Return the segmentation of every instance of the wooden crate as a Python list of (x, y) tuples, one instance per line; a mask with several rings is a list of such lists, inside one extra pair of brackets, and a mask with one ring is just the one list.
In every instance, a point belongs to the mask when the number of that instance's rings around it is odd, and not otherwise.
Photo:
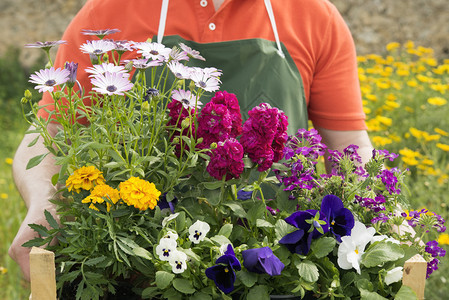
[[(30, 300), (56, 300), (56, 289), (55, 270), (54, 253), (37, 247), (33, 247), (30, 254), (30, 263), (31, 291)], [(426, 277), (427, 264), (421, 255), (416, 255), (405, 262), (404, 267), (402, 280), (404, 285), (408, 286), (414, 290), (420, 300), (424, 298), (425, 283)]]

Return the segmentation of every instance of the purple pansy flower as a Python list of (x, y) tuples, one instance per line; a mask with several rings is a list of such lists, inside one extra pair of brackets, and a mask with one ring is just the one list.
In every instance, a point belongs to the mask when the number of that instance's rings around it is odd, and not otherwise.
[(242, 189), (237, 192), (237, 199), (242, 200), (246, 200), (251, 199), (253, 191), (245, 191)]
[(344, 207), (342, 200), (338, 197), (334, 195), (326, 195), (323, 199), (321, 205), (321, 214), (325, 216), (329, 224), (329, 228), (332, 234), (334, 235), (338, 242), (341, 242), (341, 237), (345, 236), (350, 234), (352, 229), (354, 226), (354, 217), (350, 210)]
[[(292, 253), (296, 253), (300, 254), (305, 255), (309, 252), (312, 240), (322, 235), (316, 227), (320, 226), (316, 221), (311, 224), (307, 221), (314, 219), (314, 218), (319, 211), (310, 209), (311, 210), (293, 212), (294, 213), (285, 219), (287, 223), (299, 229), (284, 236), (278, 243), (285, 245)], [(321, 226), (323, 234), (329, 231), (329, 224), (327, 222)], [(325, 221), (325, 215), (320, 214), (319, 220)], [(312, 225), (316, 228), (311, 229)]]
[(226, 294), (231, 293), (234, 289), (234, 284), (236, 277), (235, 270), (241, 270), (241, 265), (239, 261), (235, 256), (235, 254), (231, 244), (227, 244), (227, 249), (224, 253), (224, 255), (220, 256), (216, 261), (216, 265), (213, 266), (206, 269), (205, 273), (208, 278), (213, 280), (218, 288)]
[(249, 249), (242, 252), (243, 264), (248, 271), (263, 274), (261, 273), (266, 273), (271, 276), (280, 275), (282, 270), (284, 269), (284, 265), (273, 253), (272, 249), (268, 247), (259, 248)]

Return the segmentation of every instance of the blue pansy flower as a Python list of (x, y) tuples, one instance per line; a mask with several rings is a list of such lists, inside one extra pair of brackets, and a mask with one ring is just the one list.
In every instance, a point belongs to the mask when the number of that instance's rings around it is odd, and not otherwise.
[(226, 294), (230, 293), (234, 288), (234, 283), (236, 279), (236, 275), (234, 270), (241, 271), (241, 265), (239, 261), (235, 256), (235, 254), (231, 244), (227, 244), (227, 249), (224, 253), (224, 255), (220, 256), (216, 261), (216, 265), (213, 266), (206, 269), (205, 273), (208, 278), (213, 280), (218, 288)]
[(243, 264), (248, 271), (258, 273), (266, 273), (272, 276), (280, 275), (282, 270), (284, 269), (284, 264), (274, 254), (271, 248), (268, 247), (249, 249), (242, 252)]
[(345, 208), (341, 199), (334, 195), (327, 195), (323, 198), (320, 211), (323, 216), (325, 216), (329, 224), (330, 231), (335, 237), (340, 244), (342, 236), (350, 235), (351, 231), (354, 226), (354, 217), (352, 213), (349, 209)]
[[(299, 229), (284, 236), (278, 243), (285, 245), (292, 253), (296, 253), (304, 255), (307, 255), (310, 249), (312, 240), (329, 231), (329, 225), (324, 215), (319, 213), (317, 210), (309, 209), (311, 210), (299, 211), (295, 212), (285, 219), (287, 223)], [(316, 216), (319, 216), (318, 220), (315, 219)]]
[(245, 191), (242, 189), (237, 192), (237, 199), (242, 200), (246, 200), (251, 199), (253, 191)]

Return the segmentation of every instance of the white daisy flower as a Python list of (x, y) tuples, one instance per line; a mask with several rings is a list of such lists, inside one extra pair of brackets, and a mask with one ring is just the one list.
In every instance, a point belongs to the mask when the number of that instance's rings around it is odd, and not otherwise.
[(217, 91), (220, 87), (220, 81), (217, 77), (209, 75), (211, 74), (209, 73), (205, 73), (203, 69), (197, 68), (193, 70), (190, 75), (190, 79), (193, 80), (196, 86), (206, 91), (211, 92)]
[(190, 79), (190, 75), (191, 71), (190, 68), (181, 63), (177, 61), (172, 61), (167, 64), (167, 65), (170, 70), (174, 75), (176, 78), (183, 79)]
[(143, 70), (147, 69), (151, 67), (160, 66), (163, 64), (163, 61), (159, 60), (150, 60), (143, 58), (145, 59), (136, 59), (132, 60), (133, 67), (137, 69), (141, 69)]
[(83, 53), (87, 53), (91, 55), (100, 55), (112, 50), (116, 47), (114, 43), (110, 41), (102, 40), (91, 40), (93, 41), (88, 41), (84, 44), (80, 46), (80, 48)]
[(189, 227), (189, 238), (193, 243), (197, 244), (205, 239), (206, 236), (210, 229), (210, 228), (209, 224), (198, 220), (196, 222)]
[(156, 247), (156, 253), (159, 257), (159, 259), (165, 261), (169, 261), (172, 254), (176, 252), (177, 244), (176, 240), (175, 239), (167, 238), (161, 238), (158, 245)]
[(53, 66), (49, 69), (43, 69), (32, 74), (30, 78), (29, 82), (37, 84), (38, 85), (34, 88), (39, 90), (39, 92), (43, 92), (47, 91), (52, 92), (55, 86), (65, 83), (69, 80), (70, 72), (69, 70), (59, 68), (55, 70)]
[(172, 95), (172, 99), (181, 102), (181, 103), (185, 109), (191, 108), (195, 108), (196, 104), (199, 108), (201, 104), (202, 106), (202, 101), (196, 100), (196, 96), (189, 91), (185, 91), (185, 90), (180, 89), (178, 90), (173, 90)]
[(188, 56), (196, 59), (205, 61), (205, 58), (202, 56), (201, 56), (199, 51), (194, 50), (183, 43), (181, 43), (179, 44), (181, 48)]
[(139, 42), (134, 44), (134, 47), (139, 50), (137, 52), (143, 55), (146, 59), (160, 60), (162, 56), (164, 61), (168, 60), (171, 49), (166, 47), (162, 44), (153, 42)]
[(187, 269), (187, 262), (186, 264), (187, 259), (187, 255), (183, 252), (179, 251), (176, 251), (171, 254), (169, 261), (169, 263), (172, 267), (172, 271), (176, 274), (179, 274), (183, 272)]
[(342, 242), (339, 246), (338, 251), (338, 260), (337, 260), (339, 267), (347, 270), (352, 268), (356, 269), (357, 273), (361, 274), (360, 266), (360, 262), (366, 246), (369, 242), (370, 243), (375, 233), (375, 229), (373, 227), (367, 228), (363, 223), (356, 221), (350, 236), (342, 236)]
[(111, 95), (124, 95), (124, 92), (128, 91), (133, 87), (133, 83), (130, 82), (129, 78), (120, 73), (111, 73), (107, 72), (104, 74), (99, 74), (93, 77), (91, 80), (92, 85), (94, 85), (93, 90), (98, 92), (102, 94)]
[(94, 65), (93, 67), (89, 67), (84, 70), (91, 75), (88, 76), (91, 77), (98, 75), (103, 75), (107, 72), (112, 73), (120, 73), (124, 75), (124, 77), (129, 77), (129, 73), (127, 71), (124, 66), (117, 66), (111, 63), (103, 63), (99, 65)]

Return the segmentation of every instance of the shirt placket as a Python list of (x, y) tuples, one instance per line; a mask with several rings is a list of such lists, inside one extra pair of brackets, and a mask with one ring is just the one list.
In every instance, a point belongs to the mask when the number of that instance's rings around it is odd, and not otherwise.
[(198, 7), (198, 20), (200, 25), (199, 30), (200, 28), (199, 36), (200, 42), (216, 42), (221, 41), (222, 31), (223, 30), (222, 23), (222, 11), (216, 12), (212, 0), (196, 0)]

